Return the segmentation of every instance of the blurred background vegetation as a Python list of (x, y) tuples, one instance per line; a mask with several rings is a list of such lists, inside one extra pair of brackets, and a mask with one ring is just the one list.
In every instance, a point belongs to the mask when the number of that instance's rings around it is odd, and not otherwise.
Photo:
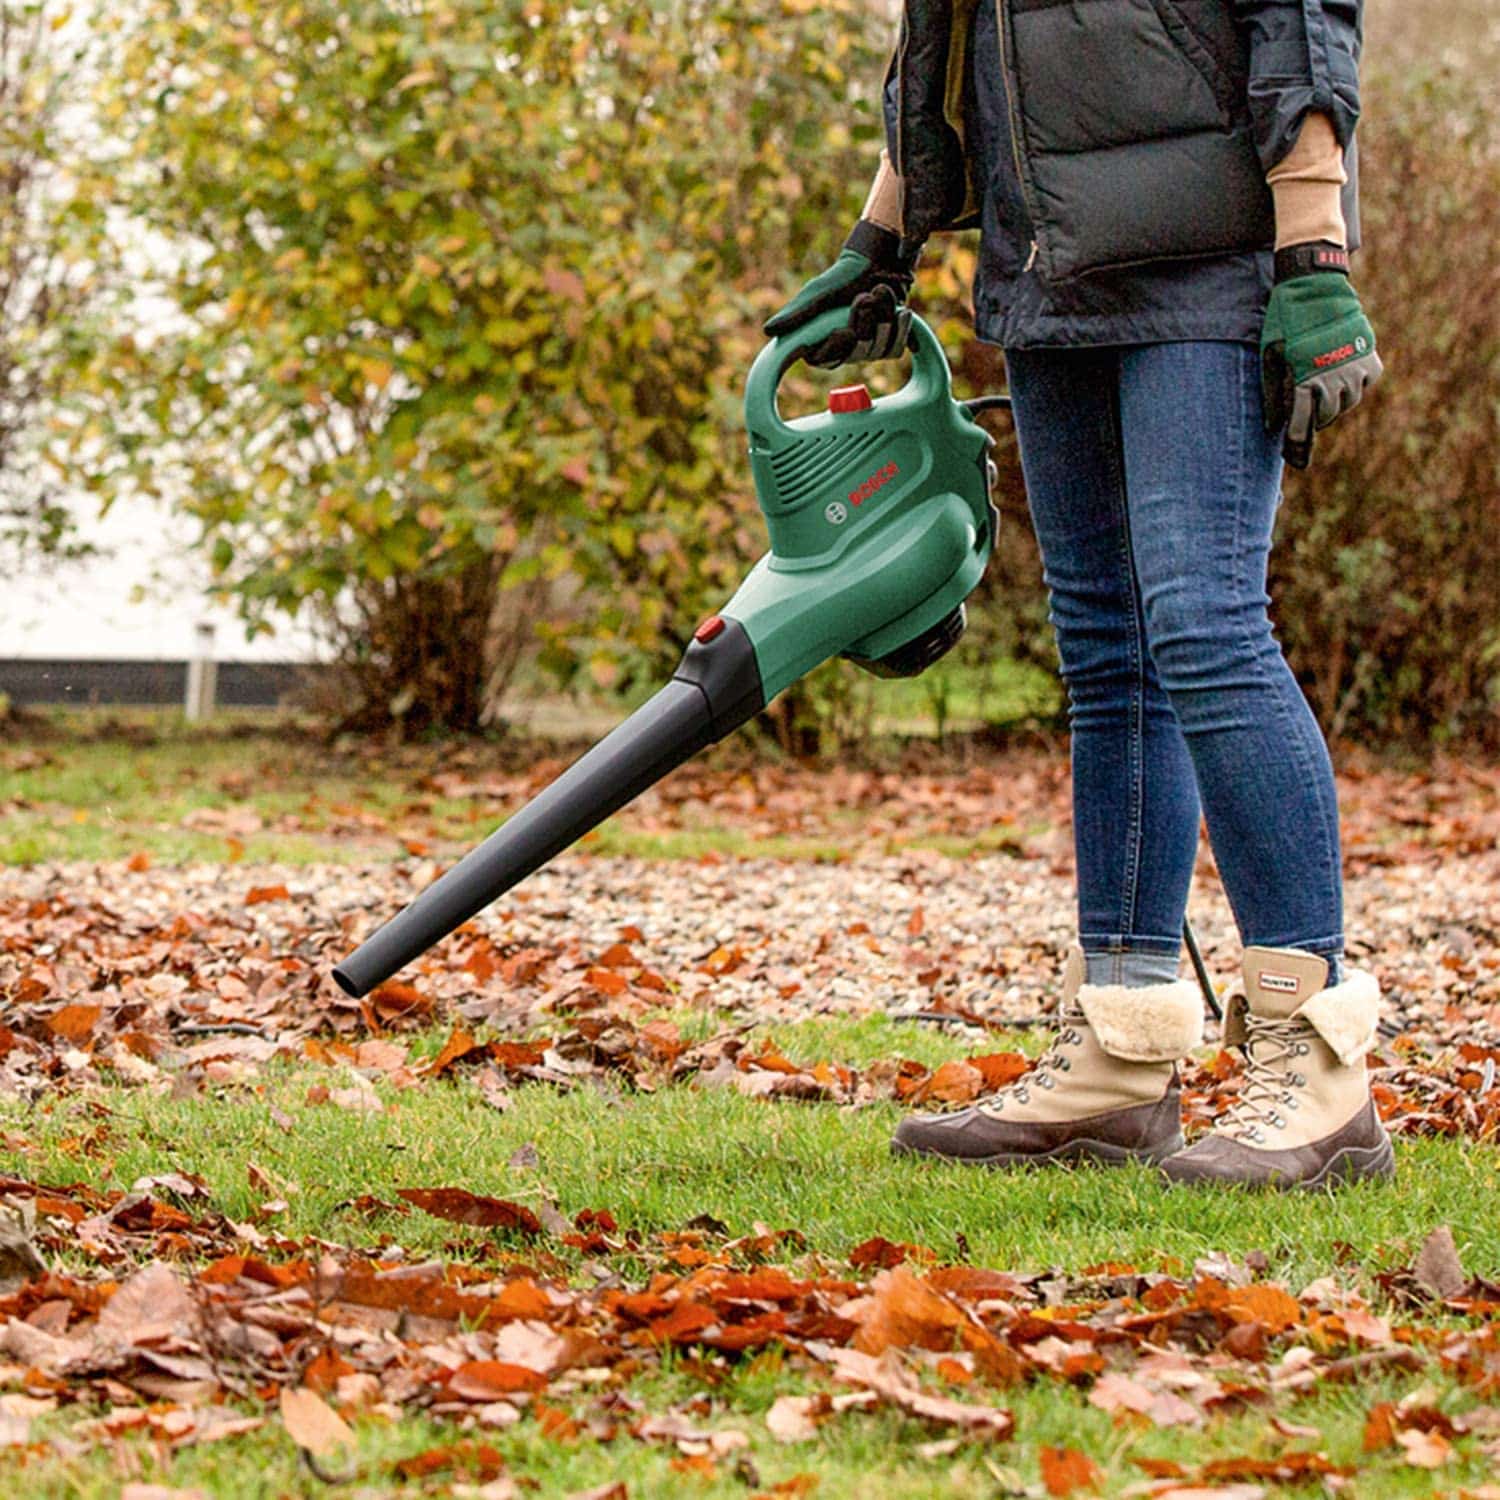
[[(196, 517), (218, 584), (258, 626), (298, 612), (315, 617), (344, 675), (325, 709), (343, 725), (420, 733), (494, 725), (518, 696), (549, 682), (632, 700), (670, 671), (697, 619), (723, 600), (765, 545), (745, 458), (738, 400), (763, 316), (834, 253), (858, 210), (880, 146), (877, 95), (893, 32), (887, 0), (691, 0), (582, 8), (556, 0), (139, 0), (86, 14), (50, 0), (0, 1), (0, 288), (0, 518), (26, 543), (55, 553), (77, 543), (39, 474), (99, 498), (145, 493)], [(1360, 416), (1324, 434), (1312, 472), (1289, 479), (1273, 585), (1282, 637), (1321, 720), (1337, 739), (1408, 746), (1500, 742), (1500, 144), (1494, 84), (1500, 26), (1485, 0), (1370, 0), (1361, 147), (1367, 249), (1357, 267), (1389, 371)], [(1013, 446), (1000, 423), (1004, 539), (959, 651), (921, 680), (895, 688), (827, 667), (775, 706), (767, 726), (791, 752), (830, 751), (913, 713), (945, 730), (1059, 713), (1045, 609)], [(972, 241), (948, 236), (928, 250), (915, 300), (948, 345), (961, 395), (1004, 386), (1003, 361), (968, 326)], [(824, 383), (802, 375), (789, 391), (811, 407)]]

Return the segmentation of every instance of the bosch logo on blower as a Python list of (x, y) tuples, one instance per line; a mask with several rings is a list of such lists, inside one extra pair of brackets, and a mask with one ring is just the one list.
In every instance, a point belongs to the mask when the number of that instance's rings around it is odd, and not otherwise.
[(893, 461), (871, 475), (861, 484), (849, 492), (848, 498), (851, 504), (858, 506), (900, 473), (898, 465)]

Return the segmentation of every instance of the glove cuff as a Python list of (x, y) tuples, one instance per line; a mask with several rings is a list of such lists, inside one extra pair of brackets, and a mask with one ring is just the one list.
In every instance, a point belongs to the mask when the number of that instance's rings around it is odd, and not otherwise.
[(862, 219), (857, 222), (846, 240), (843, 248), (864, 255), (875, 268), (911, 275), (920, 256), (922, 247), (920, 243), (907, 241), (894, 231), (867, 219)]
[(1337, 272), (1348, 276), (1350, 272), (1350, 252), (1345, 248), (1328, 241), (1315, 241), (1281, 248), (1274, 252), (1274, 281), (1278, 284), (1291, 278), (1325, 272)]

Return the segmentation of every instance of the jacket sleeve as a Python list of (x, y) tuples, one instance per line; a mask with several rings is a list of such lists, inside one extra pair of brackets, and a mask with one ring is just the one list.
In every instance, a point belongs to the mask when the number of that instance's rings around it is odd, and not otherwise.
[(1330, 118), (1339, 147), (1349, 150), (1359, 113), (1358, 64), (1361, 44), (1362, 0), (1230, 0), (1235, 18), (1249, 42), (1248, 102), (1262, 168), (1269, 171), (1292, 150), (1308, 112), (1322, 112)]

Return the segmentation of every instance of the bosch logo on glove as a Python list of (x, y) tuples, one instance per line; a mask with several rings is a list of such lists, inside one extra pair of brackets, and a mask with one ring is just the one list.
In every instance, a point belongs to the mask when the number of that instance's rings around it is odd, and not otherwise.
[(1322, 368), (1342, 361), (1354, 355), (1356, 351), (1355, 344), (1349, 343), (1327, 352), (1314, 356), (1312, 362), (1315, 367)]
[(899, 466), (894, 461), (887, 464), (870, 476), (861, 484), (849, 492), (848, 498), (851, 504), (857, 507), (882, 487), (899, 474)]

